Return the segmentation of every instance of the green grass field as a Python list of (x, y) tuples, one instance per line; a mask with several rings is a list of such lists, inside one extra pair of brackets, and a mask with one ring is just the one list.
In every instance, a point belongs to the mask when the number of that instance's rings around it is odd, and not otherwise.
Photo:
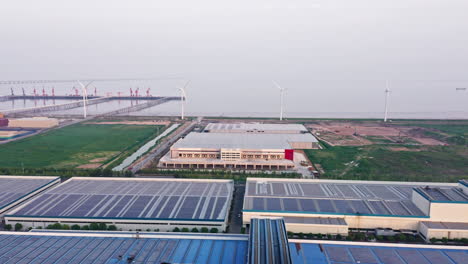
[(305, 151), (312, 163), (319, 164), (324, 171), (321, 176), (322, 178), (335, 179), (403, 181), (431, 181), (452, 182), (468, 178), (468, 152), (466, 136), (468, 135), (468, 126), (465, 121), (460, 124), (417, 124), (406, 122), (401, 122), (406, 126), (410, 125), (429, 129), (425, 135), (448, 143), (448, 146), (424, 146), (388, 144), (384, 141), (374, 142), (377, 144), (355, 147), (334, 147), (323, 144), (326, 149)]
[[(114, 159), (123, 155), (129, 155), (132, 151), (145, 142), (157, 135), (158, 126), (133, 125), (102, 125), (78, 124), (67, 127), (21, 140), (5, 144), (0, 147), (0, 167), (7, 168), (75, 168), (81, 165), (93, 163), (106, 163)], [(163, 132), (163, 126), (159, 126), (160, 132)]]

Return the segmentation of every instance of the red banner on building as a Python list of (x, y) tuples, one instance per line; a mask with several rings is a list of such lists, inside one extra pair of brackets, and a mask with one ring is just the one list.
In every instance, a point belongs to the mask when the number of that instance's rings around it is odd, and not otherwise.
[(294, 155), (294, 150), (292, 149), (285, 149), (285, 159), (293, 161)]

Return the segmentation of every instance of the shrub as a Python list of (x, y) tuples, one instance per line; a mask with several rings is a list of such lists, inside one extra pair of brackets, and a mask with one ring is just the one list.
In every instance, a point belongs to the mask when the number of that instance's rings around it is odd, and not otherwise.
[(406, 237), (406, 235), (401, 233), (399, 234), (394, 238), (398, 241), (399, 241), (403, 242), (407, 240)]
[(209, 232), (208, 228), (204, 227), (202, 227), (201, 230), (202, 233), (208, 233)]
[(6, 226), (5, 224), (5, 228), (7, 231), (11, 231), (12, 229), (12, 225), (11, 224), (7, 224)]
[(393, 242), (395, 239), (393, 236), (388, 236), (386, 237), (387, 241)]
[(197, 228), (192, 228), (191, 232), (199, 232)]
[(182, 227), (181, 232), (189, 232), (189, 229), (187, 228), (183, 228)]
[(157, 229), (154, 229), (155, 232), (159, 232), (161, 230)]
[(38, 226), (37, 229), (43, 229), (42, 226)]
[(80, 229), (85, 230), (90, 230), (90, 227), (87, 225), (85, 225)]
[[(287, 234), (288, 237), (291, 237), (295, 234), (292, 232), (288, 231)], [(243, 226), (241, 229), (241, 233), (244, 234), (245, 233), (245, 229)]]
[(210, 231), (210, 233), (218, 233), (218, 229), (216, 228), (211, 228)]
[(342, 235), (341, 234), (337, 234), (336, 237), (337, 240), (342, 240)]
[[(440, 240), (444, 243), (447, 243), (448, 242), (448, 238), (446, 237), (444, 237)], [(16, 225), (15, 228), (16, 230)]]
[(407, 236), (407, 241), (410, 242), (415, 242), (416, 240), (415, 236), (414, 235), (411, 235)]
[(109, 225), (107, 230), (112, 231), (116, 231), (117, 229), (118, 228), (114, 225)]
[[(242, 227), (240, 232), (242, 233), (240, 234), (245, 234), (246, 230), (246, 228), (244, 227)], [(292, 232), (288, 232), (288, 237), (291, 237), (293, 233)]]
[(107, 230), (107, 225), (104, 223), (99, 223), (98, 226), (98, 230)]
[(62, 227), (63, 230), (70, 230), (70, 226), (65, 224), (63, 224)]
[(384, 237), (381, 235), (377, 235), (376, 238), (379, 242), (380, 241), (384, 240)]
[(99, 230), (99, 224), (97, 223), (92, 223), (89, 225), (89, 229), (92, 230)]
[(180, 229), (177, 227), (176, 226), (173, 230), (173, 232), (180, 232)]
[(19, 231), (22, 230), (23, 226), (21, 223), (16, 223), (15, 226), (15, 231)]
[(72, 225), (71, 228), (73, 230), (80, 230), (81, 228), (79, 225), (75, 224), (76, 225)]

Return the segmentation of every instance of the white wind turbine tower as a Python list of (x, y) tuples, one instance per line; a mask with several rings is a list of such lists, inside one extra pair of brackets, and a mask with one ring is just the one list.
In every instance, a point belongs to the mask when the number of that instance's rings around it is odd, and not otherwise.
[(287, 89), (281, 87), (277, 82), (273, 81), (274, 85), (277, 86), (280, 91), (280, 120), (283, 120), (284, 102), (284, 93)]
[(179, 87), (178, 89), (180, 90), (181, 94), (180, 98), (181, 102), (181, 119), (183, 120), (185, 116), (185, 112), (184, 114), (185, 108), (185, 103), (187, 98), (185, 89), (188, 85), (190, 81), (187, 81), (183, 87), (181, 88)]
[(386, 94), (385, 99), (385, 107), (384, 118), (384, 122), (387, 122), (388, 110), (389, 105), (390, 95), (391, 92), (389, 88), (389, 83), (387, 79), (386, 83), (386, 87), (385, 94)]
[(83, 102), (83, 108), (84, 118), (87, 118), (87, 104), (86, 106), (87, 100), (87, 96), (88, 98), (87, 92), (87, 88), (92, 82), (92, 81), (85, 85), (80, 81), (78, 79), (77, 83), (78, 82), (82, 88)]

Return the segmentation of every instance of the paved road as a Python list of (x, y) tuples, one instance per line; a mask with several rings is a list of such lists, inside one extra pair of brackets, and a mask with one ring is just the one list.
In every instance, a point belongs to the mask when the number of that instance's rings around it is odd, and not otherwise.
[(229, 220), (228, 222), (229, 226), (228, 233), (235, 233), (239, 234), (241, 232), (242, 224), (242, 212), (243, 204), (245, 189), (245, 184), (236, 184), (235, 186), (233, 199), (232, 202), (233, 203), (231, 207), (232, 209), (229, 216)]
[(193, 129), (197, 123), (197, 121), (193, 121), (189, 124), (183, 126), (168, 136), (165, 141), (156, 146), (154, 150), (148, 154), (142, 159), (137, 160), (135, 163), (129, 166), (130, 170), (135, 173), (151, 163), (156, 157), (161, 156), (170, 148), (170, 146), (174, 144), (177, 140), (185, 135)]

